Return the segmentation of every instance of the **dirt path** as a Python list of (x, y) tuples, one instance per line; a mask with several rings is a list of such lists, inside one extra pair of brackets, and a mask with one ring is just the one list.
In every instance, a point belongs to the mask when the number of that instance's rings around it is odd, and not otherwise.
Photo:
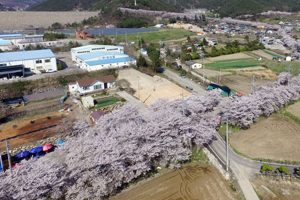
[(191, 200), (195, 199), (212, 200), (226, 200), (237, 199), (224, 179), (220, 177), (220, 176), (216, 169), (210, 166), (194, 163), (185, 166), (181, 169), (174, 170), (170, 172), (141, 184), (134, 186), (123, 192), (114, 197), (110, 198), (112, 200), (122, 199), (123, 200)]

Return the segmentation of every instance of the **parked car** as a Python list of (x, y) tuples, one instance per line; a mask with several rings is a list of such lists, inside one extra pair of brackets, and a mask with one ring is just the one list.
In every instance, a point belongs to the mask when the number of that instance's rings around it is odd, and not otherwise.
[(49, 73), (56, 72), (58, 70), (49, 69), (45, 71), (47, 72), (45, 73)]
[(178, 75), (183, 78), (185, 78), (187, 77), (183, 74)]
[(193, 90), (193, 88), (188, 86), (185, 87), (191, 90)]

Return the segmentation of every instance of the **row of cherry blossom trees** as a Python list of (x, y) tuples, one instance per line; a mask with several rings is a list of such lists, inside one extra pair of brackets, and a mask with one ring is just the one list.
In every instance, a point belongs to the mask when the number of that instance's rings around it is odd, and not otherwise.
[[(278, 80), (272, 83), (266, 84), (268, 85), (258, 87), (247, 97), (242, 97), (236, 100), (225, 106), (225, 112), (227, 112), (232, 125), (237, 126), (244, 128), (249, 128), (250, 125), (257, 121), (259, 116), (263, 115), (268, 116), (286, 105), (287, 105), (300, 98), (300, 76), (295, 77), (291, 79), (291, 75), (287, 73), (282, 73), (278, 76)], [(288, 84), (289, 79), (289, 86)]]
[(212, 108), (218, 104), (220, 95), (214, 91), (205, 96), (192, 95), (184, 101), (179, 99), (172, 101), (161, 99), (151, 106), (149, 114), (145, 116), (140, 115), (136, 107), (128, 104), (120, 109), (102, 117), (94, 127), (90, 128), (83, 123), (77, 123), (75, 128), (78, 136), (71, 138), (54, 152), (38, 160), (34, 159), (22, 161), (20, 166), (13, 170), (12, 177), (8, 171), (0, 174), (0, 199), (36, 199), (57, 198), (63, 195), (67, 199), (96, 199), (113, 194), (126, 183), (146, 174), (158, 166), (179, 167), (181, 163), (189, 160), (191, 153), (190, 149), (194, 146), (200, 147), (211, 140), (216, 131), (218, 121), (216, 116), (211, 112)]

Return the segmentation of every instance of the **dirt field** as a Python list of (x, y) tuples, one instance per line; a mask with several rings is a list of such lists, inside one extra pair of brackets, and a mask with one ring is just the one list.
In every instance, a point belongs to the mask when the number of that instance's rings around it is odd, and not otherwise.
[(246, 58), (250, 58), (252, 57), (243, 53), (234, 53), (236, 54), (224, 55), (211, 58), (208, 59), (212, 61), (225, 60), (237, 59)]
[[(193, 32), (198, 32), (196, 33), (201, 32), (203, 32), (203, 29), (191, 24), (168, 24), (167, 27), (174, 28), (183, 28), (187, 30), (189, 30)], [(192, 27), (190, 30), (189, 27)]]
[(288, 107), (287, 110), (289, 112), (296, 116), (300, 117), (300, 102), (298, 102)]
[[(221, 78), (221, 85), (227, 86), (231, 89), (237, 92), (241, 93), (245, 95), (249, 95), (251, 93), (252, 83), (251, 85), (252, 80), (251, 77), (247, 77), (236, 75), (234, 76), (226, 76)], [(269, 81), (263, 80), (256, 80), (256, 84), (257, 86), (266, 84)]]
[(289, 160), (300, 161), (300, 152), (299, 148), (300, 136), (300, 125), (290, 119), (286, 117), (274, 116), (269, 117), (269, 118), (252, 125), (250, 129), (246, 130), (241, 130), (234, 133), (230, 135), (229, 139), (232, 146), (234, 147), (240, 152), (252, 158), (268, 158), (278, 160)]
[(148, 181), (139, 185), (134, 186), (123, 192), (114, 197), (110, 198), (112, 200), (122, 199), (123, 200), (194, 200), (198, 199), (205, 200), (218, 200), (237, 199), (225, 181), (214, 168), (206, 165), (195, 164), (191, 164), (179, 169), (175, 170)]
[(138, 83), (139, 85), (140, 100), (145, 103), (146, 107), (153, 103), (158, 99), (163, 98), (167, 98), (171, 100), (174, 99), (178, 98), (182, 98), (181, 94), (183, 93), (185, 97), (190, 95), (190, 93), (164, 78), (157, 76), (152, 77), (148, 75), (142, 73), (136, 70), (132, 69), (128, 69), (124, 70), (120, 70), (119, 74), (118, 79), (124, 79), (128, 80), (131, 84), (131, 87), (135, 89), (137, 92), (133, 95), (137, 97), (138, 97)]
[(264, 57), (271, 60), (273, 59), (273, 56), (269, 54), (264, 52), (265, 51), (260, 50), (256, 50), (251, 52), (253, 53), (260, 56)]
[[(209, 77), (215, 77), (220, 76), (220, 71), (208, 69), (205, 69), (205, 77), (211, 78)], [(223, 70), (222, 72), (221, 70), (221, 75), (227, 75), (232, 74), (231, 72), (227, 72)], [(199, 69), (195, 70), (198, 74), (202, 75), (203, 73), (203, 69)]]
[[(47, 127), (52, 126), (58, 123), (62, 118), (68, 116), (66, 115), (62, 116), (62, 112), (53, 112), (32, 117), (27, 117), (15, 120), (4, 124), (0, 126), (2, 132), (0, 134), (0, 140), (18, 135), (25, 133), (32, 132), (32, 133), (19, 137), (9, 140), (9, 144), (10, 148), (14, 148), (27, 143), (53, 136), (57, 134), (54, 127), (53, 128), (45, 128)], [(5, 142), (0, 142), (0, 148), (3, 149), (5, 148)], [(14, 126), (15, 125), (18, 127), (14, 128)], [(46, 118), (50, 116), (50, 119)], [(32, 120), (35, 123), (31, 123)], [(43, 128), (47, 129), (41, 130)]]
[(251, 70), (245, 70), (237, 72), (238, 74), (245, 75), (251, 77), (254, 75), (256, 78), (261, 79), (265, 79), (274, 81), (277, 80), (277, 74), (271, 70), (261, 70), (257, 71)]

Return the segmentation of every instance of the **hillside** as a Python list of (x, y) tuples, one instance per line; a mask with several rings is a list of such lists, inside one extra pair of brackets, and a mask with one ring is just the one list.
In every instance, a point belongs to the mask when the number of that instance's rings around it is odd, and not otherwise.
[[(31, 10), (38, 11), (58, 11), (81, 10), (108, 10), (111, 12), (112, 8), (114, 10), (118, 7), (124, 7), (135, 8), (134, 4), (134, 0), (113, 0), (115, 1), (107, 0), (63, 0), (65, 1), (57, 0), (47, 0), (31, 8)], [(192, 6), (191, 2), (194, 0), (176, 0), (177, 6), (174, 5), (174, 0), (170, 0), (170, 4), (167, 4), (167, 0), (153, 0), (149, 1), (145, 0), (137, 0), (137, 4), (138, 4), (137, 8), (144, 9), (156, 10), (171, 11), (175, 12), (182, 11), (186, 7)]]
[(25, 10), (29, 8), (29, 7), (41, 2), (42, 0), (1, 0), (0, 3), (0, 10), (3, 11), (8, 11), (21, 10)]

